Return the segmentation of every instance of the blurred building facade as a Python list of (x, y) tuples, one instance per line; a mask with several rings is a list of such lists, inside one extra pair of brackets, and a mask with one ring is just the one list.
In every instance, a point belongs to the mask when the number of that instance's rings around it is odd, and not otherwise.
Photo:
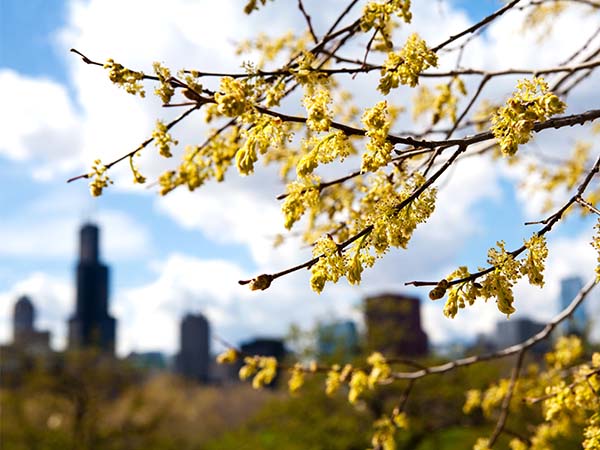
[(175, 366), (177, 373), (189, 379), (202, 383), (207, 383), (210, 379), (210, 374), (209, 372), (211, 364), (210, 351), (210, 329), (208, 320), (201, 314), (187, 314), (182, 320), (180, 328), (180, 352), (176, 355)]
[(16, 348), (27, 353), (34, 355), (45, 355), (50, 352), (50, 333), (47, 331), (40, 331), (35, 328), (35, 317), (36, 313), (34, 305), (28, 296), (22, 296), (16, 301), (13, 312), (13, 340), (12, 345)]
[[(559, 334), (564, 335), (574, 334), (583, 337), (586, 333), (587, 325), (587, 318), (585, 310), (585, 304), (580, 304), (571, 316), (566, 320), (559, 324)], [(561, 310), (565, 310), (583, 287), (583, 280), (579, 277), (569, 277), (561, 280), (561, 286), (559, 302)]]
[[(491, 338), (496, 350), (518, 344), (530, 338), (544, 329), (545, 324), (534, 321), (528, 318), (513, 318), (497, 322), (495, 335)], [(549, 350), (549, 346), (548, 341), (544, 340), (537, 343), (532, 349), (534, 353), (544, 353)]]
[(356, 355), (359, 350), (359, 339), (355, 323), (351, 321), (341, 321), (328, 324), (320, 324), (317, 328), (317, 352), (319, 357), (325, 357), (334, 356), (338, 358), (348, 359)]
[(422, 356), (428, 354), (428, 338), (421, 325), (420, 302), (418, 298), (395, 294), (384, 294), (366, 298), (364, 304), (366, 328), (366, 343), (368, 351), (381, 351), (386, 357), (395, 356)]
[(68, 342), (68, 349), (77, 349), (93, 347), (98, 348), (109, 354), (114, 354), (116, 338), (116, 321), (109, 313), (109, 268), (100, 261), (99, 248), (99, 229), (95, 224), (88, 223), (83, 225), (80, 231), (79, 260), (76, 267), (76, 311), (69, 321)]
[(23, 372), (34, 366), (34, 360), (45, 364), (49, 362), (53, 353), (50, 346), (50, 332), (36, 329), (35, 324), (36, 313), (34, 304), (28, 296), (21, 296), (16, 300), (13, 310), (12, 324), (13, 332), (12, 342), (5, 345), (0, 345), (0, 373), (2, 377), (2, 383), (10, 384), (21, 379)]

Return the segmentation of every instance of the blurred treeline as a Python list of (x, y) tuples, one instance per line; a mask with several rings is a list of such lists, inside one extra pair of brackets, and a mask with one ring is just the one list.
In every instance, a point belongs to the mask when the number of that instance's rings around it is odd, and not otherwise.
[[(31, 360), (23, 362), (19, 371), (3, 374), (0, 395), (0, 441), (2, 450), (69, 449), (105, 449), (109, 450), (152, 449), (163, 450), (214, 449), (364, 449), (369, 447), (373, 421), (400, 404), (407, 388), (407, 382), (398, 382), (382, 387), (354, 406), (349, 404), (343, 389), (331, 398), (324, 394), (324, 374), (317, 374), (310, 378), (298, 394), (290, 395), (286, 388), (287, 376), (281, 377), (278, 388), (255, 391), (248, 384), (236, 383), (220, 386), (204, 386), (190, 383), (166, 372), (149, 375), (122, 362), (91, 352), (61, 355), (54, 363)], [(485, 387), (508, 373), (510, 366), (499, 361), (464, 368), (442, 375), (429, 376), (415, 383), (405, 404), (411, 429), (397, 432), (398, 449), (422, 450), (471, 449), (477, 437), (489, 435), (494, 426), (478, 414), (466, 416), (462, 413), (466, 390)], [(526, 433), (526, 423), (539, 417), (521, 417), (509, 419), (507, 430)], [(502, 437), (497, 448), (507, 448), (508, 438)], [(427, 365), (436, 362), (433, 357), (420, 362)]]

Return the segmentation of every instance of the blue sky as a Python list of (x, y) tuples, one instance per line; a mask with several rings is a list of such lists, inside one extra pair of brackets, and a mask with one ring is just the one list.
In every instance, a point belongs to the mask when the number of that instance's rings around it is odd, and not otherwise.
[[(17, 295), (29, 293), (40, 311), (39, 324), (54, 331), (56, 347), (64, 345), (64, 322), (73, 309), (73, 287), (77, 226), (89, 219), (102, 224), (102, 257), (112, 268), (112, 310), (119, 320), (119, 351), (157, 349), (173, 351), (176, 339), (176, 321), (185, 310), (201, 310), (208, 315), (218, 333), (234, 341), (256, 334), (282, 334), (294, 320), (308, 327), (317, 319), (330, 320), (335, 317), (359, 317), (355, 307), (365, 294), (401, 288), (404, 281), (439, 277), (458, 265), (483, 265), (487, 249), (503, 238), (512, 249), (533, 231), (521, 225), (526, 219), (543, 217), (514, 191), (519, 176), (507, 169), (495, 170), (491, 163), (473, 163), (466, 172), (453, 175), (449, 194), (465, 201), (460, 205), (441, 205), (440, 217), (418, 235), (413, 251), (392, 255), (358, 288), (350, 288), (343, 281), (318, 298), (307, 290), (308, 275), (303, 272), (280, 281), (270, 294), (250, 293), (236, 284), (237, 279), (264, 270), (276, 270), (301, 261), (307, 252), (297, 253), (294, 242), (278, 252), (269, 248), (269, 239), (281, 227), (274, 195), (281, 188), (275, 183), (235, 178), (232, 186), (210, 186), (193, 196), (182, 191), (161, 200), (147, 189), (132, 188), (127, 171), (116, 172), (116, 184), (101, 199), (90, 198), (85, 181), (66, 184), (65, 179), (86, 170), (95, 156), (120, 155), (144, 139), (162, 110), (146, 106), (110, 85), (100, 70), (85, 65), (67, 50), (73, 45), (99, 61), (113, 55), (137, 67), (148, 67), (154, 58), (181, 65), (190, 54), (214, 70), (239, 64), (232, 52), (231, 40), (263, 28), (278, 13), (275, 32), (297, 18), (292, 12), (279, 10), (278, 2), (243, 23), (238, 6), (225, 2), (219, 5), (222, 25), (202, 16), (206, 23), (197, 26), (181, 12), (189, 8), (200, 14), (214, 2), (175, 2), (162, 17), (150, 3), (130, 1), (115, 9), (97, 0), (86, 2), (50, 0), (0, 0), (0, 73), (13, 104), (5, 109), (18, 116), (15, 125), (0, 142), (0, 176), (6, 188), (1, 190), (0, 240), (6, 243), (0, 253), (0, 341), (10, 338), (10, 307)], [(415, 7), (415, 21), (434, 37), (442, 29), (456, 32), (496, 9), (500, 2), (458, 0), (453, 3), (435, 2), (435, 11)], [(574, 219), (551, 235), (558, 249), (583, 249), (584, 253), (565, 256), (546, 292), (533, 294), (527, 287), (522, 292), (553, 304), (560, 276), (584, 273), (589, 256), (584, 246), (591, 221)], [(484, 321), (466, 326), (445, 323), (438, 306), (427, 302), (426, 325), (437, 342), (490, 330), (500, 317), (489, 304), (472, 314)], [(487, 52), (503, 48), (498, 38), (500, 25), (485, 37), (474, 53), (493, 66), (494, 62)], [(441, 14), (443, 27), (436, 26), (426, 14)], [(508, 83), (489, 95), (503, 96), (512, 89)], [(537, 306), (523, 304), (524, 314), (535, 315)], [(546, 320), (553, 311), (548, 307), (539, 318)], [(196, 28), (206, 28), (207, 37), (200, 36)], [(393, 270), (400, 263), (402, 279)], [(195, 42), (201, 53), (191, 53)], [(425, 297), (427, 292), (414, 290), (415, 294)], [(149, 172), (158, 169), (148, 162)], [(181, 133), (193, 137), (191, 129)], [(430, 251), (430, 257), (417, 256)]]

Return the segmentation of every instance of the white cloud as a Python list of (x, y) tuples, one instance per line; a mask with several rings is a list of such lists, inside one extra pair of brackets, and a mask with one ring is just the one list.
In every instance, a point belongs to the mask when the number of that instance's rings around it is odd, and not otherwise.
[(357, 317), (354, 305), (358, 299), (358, 292), (342, 285), (331, 287), (318, 300), (311, 295), (304, 277), (292, 276), (283, 281), (276, 281), (269, 290), (262, 292), (252, 292), (245, 286), (238, 285), (237, 280), (251, 277), (233, 262), (221, 260), (204, 260), (179, 254), (171, 254), (159, 268), (155, 281), (148, 284), (116, 293), (112, 309), (119, 320), (119, 353), (125, 354), (132, 350), (162, 349), (173, 353), (178, 348), (179, 322), (186, 312), (202, 312), (210, 321), (213, 333), (230, 342), (236, 343), (254, 336), (284, 336), (292, 322), (307, 328), (312, 326), (316, 318), (347, 317)]
[(81, 135), (78, 125), (78, 118), (65, 87), (55, 82), (41, 78), (34, 78), (23, 76), (10, 69), (1, 69), (0, 74), (0, 92), (4, 106), (0, 112), (0, 120), (3, 125), (3, 131), (0, 135), (0, 154), (14, 160), (31, 162), (34, 167), (52, 162), (53, 166), (61, 170), (72, 169), (78, 153), (81, 141)]
[[(12, 257), (32, 259), (43, 259), (50, 258), (71, 259), (76, 255), (78, 242), (76, 236), (82, 221), (75, 217), (45, 219), (42, 223), (28, 220), (11, 222), (0, 225), (0, 234), (4, 242), (0, 251), (0, 255)], [(148, 256), (151, 250), (150, 240), (147, 230), (122, 213), (114, 211), (105, 211), (99, 215), (96, 222), (102, 224), (102, 230), (106, 232), (106, 236), (101, 244), (104, 255), (110, 255), (110, 259), (135, 260)]]

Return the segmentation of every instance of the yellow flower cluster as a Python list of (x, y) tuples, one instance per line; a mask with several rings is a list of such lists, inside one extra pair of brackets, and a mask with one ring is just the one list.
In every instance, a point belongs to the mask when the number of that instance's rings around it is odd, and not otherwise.
[(403, 19), (405, 23), (410, 23), (412, 19), (412, 14), (410, 10), (411, 2), (410, 0), (392, 0), (383, 2), (371, 1), (365, 5), (360, 23), (361, 30), (366, 32), (374, 28), (379, 30), (387, 28), (387, 25), (390, 21), (392, 13)]
[(309, 95), (305, 95), (303, 102), (307, 112), (307, 119), (306, 123), (308, 128), (317, 132), (328, 132), (331, 122), (331, 112), (328, 107), (328, 105), (331, 101), (330, 93), (327, 89), (321, 88)]
[[(598, 432), (600, 423), (598, 419), (600, 408), (600, 375), (600, 353), (595, 353), (592, 358), (591, 364), (584, 364), (577, 366), (572, 372), (572, 381), (568, 384), (561, 376), (566, 364), (572, 367), (573, 363), (581, 357), (581, 343), (578, 338), (570, 337), (568, 341), (560, 340), (553, 355), (562, 354), (560, 364), (556, 365), (556, 360), (551, 364), (553, 370), (546, 375), (549, 381), (545, 391), (546, 396), (542, 408), (546, 422), (550, 425), (564, 423), (568, 426), (571, 421), (581, 424), (585, 423), (583, 449), (598, 449), (594, 445), (598, 443), (600, 436)], [(571, 350), (572, 354), (566, 355)]]
[(479, 438), (476, 442), (473, 447), (473, 450), (492, 450), (489, 446), (489, 439), (485, 438)]
[(412, 178), (404, 181), (398, 186), (389, 180), (388, 176), (382, 172), (378, 172), (372, 181), (370, 189), (366, 196), (361, 199), (361, 204), (368, 222), (373, 225), (373, 230), (370, 235), (370, 241), (378, 255), (383, 255), (391, 247), (407, 248), (409, 240), (418, 225), (425, 222), (434, 211), (437, 191), (435, 188), (429, 188), (400, 211), (396, 207), (408, 198), (425, 182), (425, 178), (419, 173), (415, 173)]
[(391, 143), (387, 141), (388, 134), (391, 126), (387, 109), (387, 101), (381, 101), (371, 108), (366, 110), (361, 119), (365, 127), (366, 135), (370, 140), (366, 145), (367, 151), (363, 154), (361, 168), (361, 172), (371, 171), (375, 171), (379, 168), (388, 164), (391, 158), (391, 154), (393, 147)]
[(582, 443), (583, 450), (596, 450), (600, 448), (600, 413), (596, 413), (589, 421), (587, 426), (585, 429), (583, 434), (584, 440)]
[(418, 83), (420, 73), (430, 67), (436, 67), (438, 62), (437, 55), (428, 48), (424, 40), (420, 38), (417, 33), (413, 33), (408, 38), (403, 48), (398, 52), (390, 52), (381, 71), (381, 78), (377, 89), (386, 96), (392, 88), (396, 88), (401, 84), (415, 87)]
[(304, 385), (305, 377), (305, 369), (301, 364), (297, 363), (293, 367), (290, 378), (288, 381), (288, 388), (291, 393), (295, 393)]
[(112, 59), (108, 59), (106, 63), (102, 66), (109, 71), (109, 79), (114, 83), (124, 88), (129, 93), (134, 95), (138, 93), (141, 97), (145, 97), (145, 93), (144, 88), (141, 82), (144, 78), (144, 72), (137, 72), (126, 68)]
[(277, 374), (277, 361), (275, 357), (258, 356), (244, 357), (244, 366), (242, 366), (239, 372), (239, 376), (241, 380), (245, 380), (253, 376), (252, 384), (253, 388), (258, 389), (272, 382)]
[(533, 129), (536, 122), (543, 121), (556, 114), (564, 112), (566, 105), (555, 95), (548, 91), (548, 85), (543, 79), (537, 77), (532, 80), (522, 80), (518, 82), (517, 89), (511, 98), (507, 101), (506, 105), (498, 110), (492, 119), (492, 131), (503, 154), (511, 156), (517, 152), (519, 144), (526, 144), (531, 138)]
[(448, 297), (444, 309), (444, 314), (450, 318), (455, 318), (459, 308), (464, 308), (467, 304), (472, 305), (478, 297), (486, 299), (495, 298), (500, 312), (509, 316), (516, 311), (513, 305), (514, 299), (512, 288), (521, 277), (527, 276), (530, 283), (541, 287), (544, 283), (543, 278), (544, 263), (548, 253), (545, 238), (534, 234), (530, 239), (524, 242), (527, 252), (526, 258), (519, 260), (515, 259), (513, 255), (506, 251), (504, 241), (497, 242), (498, 250), (493, 248), (488, 251), (488, 262), (494, 269), (485, 276), (481, 282), (467, 281), (450, 286), (448, 282), (455, 279), (462, 279), (467, 278), (471, 275), (466, 267), (462, 266), (439, 283), (430, 293), (430, 299), (435, 300), (443, 297), (447, 291)]
[(359, 369), (355, 369), (352, 373), (349, 383), (348, 401), (353, 404), (356, 403), (362, 393), (366, 391), (369, 386), (368, 377), (366, 373)]
[(235, 156), (236, 165), (241, 175), (248, 175), (254, 171), (254, 164), (258, 159), (258, 153), (263, 154), (271, 147), (275, 148), (281, 146), (287, 138), (281, 119), (272, 117), (265, 115), (261, 115), (248, 130), (243, 131), (243, 137), (245, 137), (245, 142), (237, 152)]
[(270, 108), (280, 105), (280, 101), (284, 96), (286, 92), (284, 78), (280, 77), (277, 82), (273, 83), (265, 92), (265, 107)]
[(308, 208), (312, 208), (318, 205), (319, 201), (319, 185), (320, 179), (315, 176), (306, 176), (288, 184), (286, 188), (287, 195), (282, 205), (282, 211), (284, 215), (284, 226), (289, 229), (299, 220)]
[(466, 400), (464, 404), (462, 409), (464, 414), (469, 414), (473, 411), (481, 406), (482, 400), (482, 392), (478, 389), (471, 389), (466, 392)]
[(228, 117), (237, 117), (242, 115), (251, 104), (248, 98), (251, 98), (252, 90), (245, 80), (238, 80), (231, 77), (223, 77), (220, 83), (219, 92), (215, 93), (214, 98), (216, 102), (218, 112)]
[(391, 369), (386, 360), (382, 354), (378, 352), (374, 352), (367, 358), (367, 362), (372, 368), (369, 374), (368, 379), (368, 385), (370, 389), (374, 389), (376, 385), (382, 382), (388, 381), (391, 375)]
[(305, 88), (305, 95), (311, 95), (317, 86), (326, 85), (329, 79), (321, 72), (313, 69), (312, 65), (315, 60), (315, 56), (309, 51), (302, 51), (296, 62), (296, 65), (290, 69), (296, 81)]
[(327, 375), (325, 384), (326, 388), (326, 395), (331, 396), (337, 392), (343, 383), (347, 381), (353, 370), (352, 365), (346, 364), (342, 369), (338, 364), (334, 364), (328, 372)]
[(162, 66), (159, 62), (153, 62), (153, 68), (154, 72), (159, 79), (159, 85), (155, 88), (154, 93), (162, 100), (163, 104), (168, 104), (175, 92), (175, 90), (170, 82), (171, 76), (170, 70), (166, 67)]
[(92, 167), (92, 172), (88, 174), (88, 178), (93, 178), (89, 185), (91, 194), (94, 196), (100, 196), (104, 188), (108, 187), (108, 184), (112, 184), (112, 182), (106, 173), (107, 169), (105, 165), (102, 164), (100, 159), (96, 159)]
[[(357, 188), (366, 193), (357, 202), (352, 188), (346, 188), (342, 186), (328, 187), (326, 195), (320, 195), (319, 178), (313, 175), (301, 178), (287, 186), (287, 196), (282, 207), (285, 217), (285, 225), (289, 228), (310, 208), (309, 226), (305, 236), (313, 237), (310, 242), (318, 239), (313, 248), (313, 254), (318, 260), (311, 267), (311, 287), (317, 292), (321, 292), (327, 281), (337, 282), (344, 275), (352, 285), (360, 282), (363, 269), (374, 264), (376, 256), (381, 256), (391, 247), (406, 247), (414, 231), (419, 224), (425, 222), (434, 210), (436, 193), (434, 188), (427, 189), (409, 203), (405, 201), (426, 181), (418, 172), (402, 182), (400, 170), (395, 167), (390, 175), (382, 170), (374, 174), (366, 186), (356, 178)], [(335, 234), (342, 242), (359, 233), (351, 248), (340, 248), (329, 233)], [(332, 218), (339, 214), (348, 214), (352, 225), (341, 227), (332, 222)], [(317, 214), (322, 214), (329, 220), (323, 225), (315, 226)]]
[(160, 155), (167, 158), (172, 157), (172, 154), (170, 148), (171, 145), (177, 145), (178, 141), (173, 139), (168, 130), (168, 126), (162, 121), (158, 120), (155, 128), (152, 133), (152, 137), (155, 145), (159, 150)]
[(300, 160), (297, 165), (296, 172), (299, 177), (307, 176), (311, 173), (321, 164), (327, 164), (333, 162), (337, 157), (342, 161), (354, 151), (347, 137), (343, 132), (338, 130), (321, 137), (312, 137), (306, 141), (304, 147), (309, 150)]
[(233, 127), (229, 133), (223, 134), (215, 138), (208, 144), (201, 148), (197, 146), (186, 146), (182, 160), (180, 165), (176, 171), (168, 171), (162, 174), (159, 179), (159, 183), (161, 187), (160, 195), (164, 195), (181, 185), (186, 185), (190, 191), (192, 191), (204, 184), (209, 179), (213, 178), (219, 182), (223, 181), (226, 171), (231, 164), (239, 148), (239, 127)]
[[(327, 373), (326, 384), (326, 391), (327, 395), (332, 395), (339, 390), (343, 383), (347, 383), (349, 388), (348, 395), (348, 401), (353, 404), (357, 402), (362, 394), (368, 390), (373, 390), (379, 384), (390, 380), (392, 371), (386, 360), (380, 352), (373, 352), (367, 359), (367, 364), (371, 367), (368, 373), (361, 369), (354, 368), (351, 364), (346, 364), (343, 369), (337, 364), (333, 365)], [(396, 426), (403, 427), (406, 425), (406, 417), (397, 417), (398, 422)]]
[(368, 390), (372, 390), (380, 383), (389, 380), (391, 373), (391, 369), (383, 356), (376, 351), (367, 358), (367, 362), (371, 368), (368, 374), (363, 370), (354, 368), (348, 364), (341, 370), (339, 365), (334, 365), (328, 373), (326, 381), (326, 394), (331, 395), (341, 387), (342, 383), (348, 382), (349, 391), (348, 394), (348, 401), (353, 404), (357, 402), (361, 395)]
[(545, 260), (548, 255), (545, 238), (543, 236), (533, 235), (525, 244), (528, 251), (527, 256), (523, 261), (520, 270), (522, 274), (527, 276), (530, 284), (542, 287), (544, 286), (544, 282), (543, 273)]
[(317, 241), (313, 248), (313, 255), (320, 258), (311, 268), (311, 275), (310, 283), (313, 290), (319, 293), (323, 290), (324, 286), (327, 281), (337, 282), (341, 276), (345, 275), (347, 271), (345, 258), (341, 250), (330, 235), (326, 235)]
[(458, 98), (453, 91), (455, 85), (457, 92), (464, 96), (468, 94), (463, 82), (459, 77), (454, 77), (449, 83), (441, 84), (435, 87), (439, 94), (434, 95), (427, 86), (422, 86), (414, 98), (413, 114), (413, 118), (416, 119), (425, 113), (431, 111), (432, 113), (431, 123), (434, 125), (444, 118), (449, 118), (454, 124), (456, 117)]
[[(600, 353), (596, 352), (587, 363), (578, 364), (584, 354), (581, 340), (574, 336), (558, 338), (553, 351), (546, 354), (547, 368), (543, 370), (533, 364), (520, 376), (518, 384), (514, 387), (513, 396), (509, 409), (513, 422), (518, 421), (521, 414), (531, 423), (531, 417), (537, 416), (544, 418), (538, 425), (529, 424), (531, 435), (526, 437), (527, 442), (517, 437), (510, 441), (511, 450), (545, 450), (551, 448), (559, 448), (554, 445), (559, 438), (572, 437), (583, 431), (583, 448), (587, 450), (597, 449), (600, 442), (600, 359)], [(511, 380), (501, 379), (483, 391), (470, 389), (467, 393), (463, 411), (468, 414), (480, 408), (486, 418), (494, 420), (508, 392)], [(538, 408), (541, 404), (541, 415), (532, 408)]]
[(575, 336), (561, 336), (558, 340), (555, 345), (554, 351), (546, 354), (545, 358), (548, 365), (554, 369), (561, 369), (569, 367), (578, 359), (583, 355), (583, 348), (581, 340)]
[(353, 252), (343, 253), (330, 235), (326, 235), (318, 240), (313, 247), (313, 255), (320, 258), (311, 268), (311, 277), (310, 281), (311, 287), (316, 293), (321, 293), (327, 281), (335, 283), (343, 276), (346, 276), (350, 284), (355, 284), (360, 282), (362, 272), (365, 266), (370, 267), (374, 264), (375, 258), (370, 254), (366, 245), (367, 237), (364, 236), (356, 242), (353, 248)]
[(231, 364), (237, 361), (239, 357), (239, 354), (237, 350), (233, 348), (229, 348), (217, 356), (217, 359), (216, 359), (219, 364)]
[(398, 408), (395, 408), (390, 416), (386, 415), (375, 421), (373, 425), (374, 429), (374, 433), (371, 440), (372, 450), (394, 450), (397, 448), (394, 436), (396, 431), (400, 429), (408, 429), (408, 420), (405, 413), (398, 410)]

